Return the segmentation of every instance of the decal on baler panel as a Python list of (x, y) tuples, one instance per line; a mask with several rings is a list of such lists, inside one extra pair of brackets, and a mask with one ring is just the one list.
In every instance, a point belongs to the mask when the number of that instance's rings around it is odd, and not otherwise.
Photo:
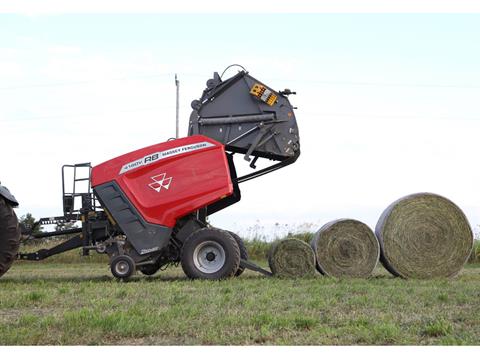
[(166, 173), (162, 173), (162, 174), (157, 175), (150, 178), (155, 182), (148, 184), (149, 187), (158, 192), (160, 192), (163, 187), (167, 190), (168, 190), (172, 181), (172, 177), (167, 177), (166, 179)]
[(154, 248), (146, 249), (141, 249), (140, 254), (142, 255), (153, 252), (161, 250), (160, 249), (160, 247), (152, 247)]
[(119, 173), (122, 174), (129, 171), (137, 168), (143, 166), (150, 164), (165, 158), (184, 153), (198, 150), (214, 146), (216, 146), (212, 143), (206, 141), (202, 142), (186, 145), (173, 148), (163, 151), (150, 154), (139, 159), (123, 165)]

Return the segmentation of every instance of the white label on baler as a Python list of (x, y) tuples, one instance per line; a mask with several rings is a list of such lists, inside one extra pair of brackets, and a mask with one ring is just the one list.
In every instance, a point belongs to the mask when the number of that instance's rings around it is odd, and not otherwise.
[(262, 94), (261, 99), (262, 101), (267, 102), (268, 97), (270, 96), (272, 92), (268, 89), (265, 89), (264, 93)]
[(166, 158), (184, 153), (195, 151), (214, 146), (214, 144), (209, 142), (201, 142), (172, 148), (164, 151), (153, 153), (139, 159), (123, 165), (119, 173), (122, 174), (131, 170), (147, 165)]
[(142, 249), (140, 253), (142, 255), (153, 252), (161, 250), (160, 249), (160, 247), (156, 246), (158, 247), (154, 247), (149, 249)]

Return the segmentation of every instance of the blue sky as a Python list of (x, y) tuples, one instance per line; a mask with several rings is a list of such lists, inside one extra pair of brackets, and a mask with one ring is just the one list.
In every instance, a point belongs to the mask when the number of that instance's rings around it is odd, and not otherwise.
[[(292, 225), (308, 222), (316, 226), (338, 217), (354, 217), (374, 226), (382, 209), (400, 196), (419, 191), (437, 192), (450, 198), (464, 209), (473, 226), (480, 224), (480, 170), (478, 166), (476, 141), (480, 128), (480, 46), (480, 15), (442, 14), (366, 14), (178, 15), (159, 14), (23, 16), (1, 14), (0, 19), (0, 131), (9, 135), (0, 145), (2, 153), (14, 151), (15, 157), (1, 158), (0, 179), (12, 189), (22, 203), (19, 213), (32, 212), (36, 217), (60, 214), (60, 166), (64, 163), (91, 161), (94, 165), (124, 152), (165, 140), (174, 133), (174, 73), (178, 73), (181, 81), (181, 127), (185, 135), (191, 100), (199, 97), (206, 81), (215, 70), (220, 72), (230, 63), (241, 63), (256, 77), (276, 89), (288, 87), (299, 92), (291, 101), (296, 105), (303, 152), (299, 162), (286, 169), (244, 185), (242, 202), (211, 218), (217, 225), (240, 231), (260, 223), (268, 227), (276, 222)], [(86, 130), (90, 146), (84, 149), (85, 137), (78, 135)]]
[[(320, 64), (340, 59), (344, 63), (353, 63), (353, 70), (361, 66), (370, 67), (400, 62), (406, 68), (413, 69), (416, 76), (425, 71), (425, 65), (430, 68), (424, 79), (456, 79), (462, 73), (465, 81), (473, 73), (478, 81), (478, 66), (480, 59), (480, 50), (477, 45), (479, 30), (479, 15), (443, 14), (428, 15), (422, 14), (379, 14), (365, 15), (361, 14), (261, 15), (206, 15), (200, 14), (178, 15), (66, 15), (29, 17), (2, 14), (0, 25), (0, 40), (3, 47), (34, 47), (40, 60), (44, 48), (51, 46), (79, 46), (86, 51), (105, 52), (119, 56), (147, 50), (159, 57), (179, 57), (184, 61), (198, 61), (210, 64), (221, 51), (223, 60), (229, 52), (232, 56), (239, 54), (268, 55), (273, 59), (299, 57), (312, 63), (320, 61)], [(347, 80), (372, 75), (349, 71), (342, 76)], [(331, 75), (336, 80), (340, 74), (336, 72)], [(311, 67), (311, 71), (326, 70)], [(25, 39), (34, 39), (35, 45)]]

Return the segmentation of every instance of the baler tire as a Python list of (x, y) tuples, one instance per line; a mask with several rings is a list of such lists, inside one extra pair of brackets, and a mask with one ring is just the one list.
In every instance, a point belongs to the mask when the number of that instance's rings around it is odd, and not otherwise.
[[(194, 279), (203, 279), (218, 280), (233, 277), (239, 268), (240, 260), (240, 249), (235, 239), (226, 231), (216, 228), (203, 228), (194, 232), (187, 237), (182, 248), (181, 259), (182, 268), (187, 277)], [(216, 261), (217, 256), (220, 262), (215, 263), (211, 263)], [(210, 256), (211, 260), (206, 256)]]
[[(240, 258), (244, 260), (248, 260), (248, 254), (243, 240), (240, 236), (233, 232), (229, 231), (228, 232), (236, 241), (240, 251)], [(240, 265), (239, 268), (235, 274), (235, 276), (239, 276), (243, 273), (245, 269), (244, 267)]]
[(118, 255), (113, 258), (110, 265), (111, 270), (112, 274), (115, 278), (122, 279), (127, 279), (135, 273), (136, 269), (134, 260), (130, 256), (124, 255)]
[(0, 197), (0, 277), (6, 273), (10, 268), (12, 264), (17, 257), (19, 247), (21, 234), (17, 216), (9, 202), (2, 197)]

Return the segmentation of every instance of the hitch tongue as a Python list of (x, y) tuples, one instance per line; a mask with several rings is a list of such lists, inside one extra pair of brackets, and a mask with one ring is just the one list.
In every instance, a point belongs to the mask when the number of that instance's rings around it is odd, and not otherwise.
[(63, 242), (58, 245), (48, 249), (41, 249), (36, 252), (32, 253), (18, 253), (17, 258), (21, 260), (26, 260), (37, 261), (42, 260), (53, 255), (65, 252), (73, 249), (83, 247), (82, 235), (77, 235)]
[(260, 273), (266, 276), (272, 276), (274, 275), (270, 272), (262, 268), (254, 263), (248, 261), (244, 259), (241, 259), (240, 261), (240, 265), (253, 271), (259, 272)]

